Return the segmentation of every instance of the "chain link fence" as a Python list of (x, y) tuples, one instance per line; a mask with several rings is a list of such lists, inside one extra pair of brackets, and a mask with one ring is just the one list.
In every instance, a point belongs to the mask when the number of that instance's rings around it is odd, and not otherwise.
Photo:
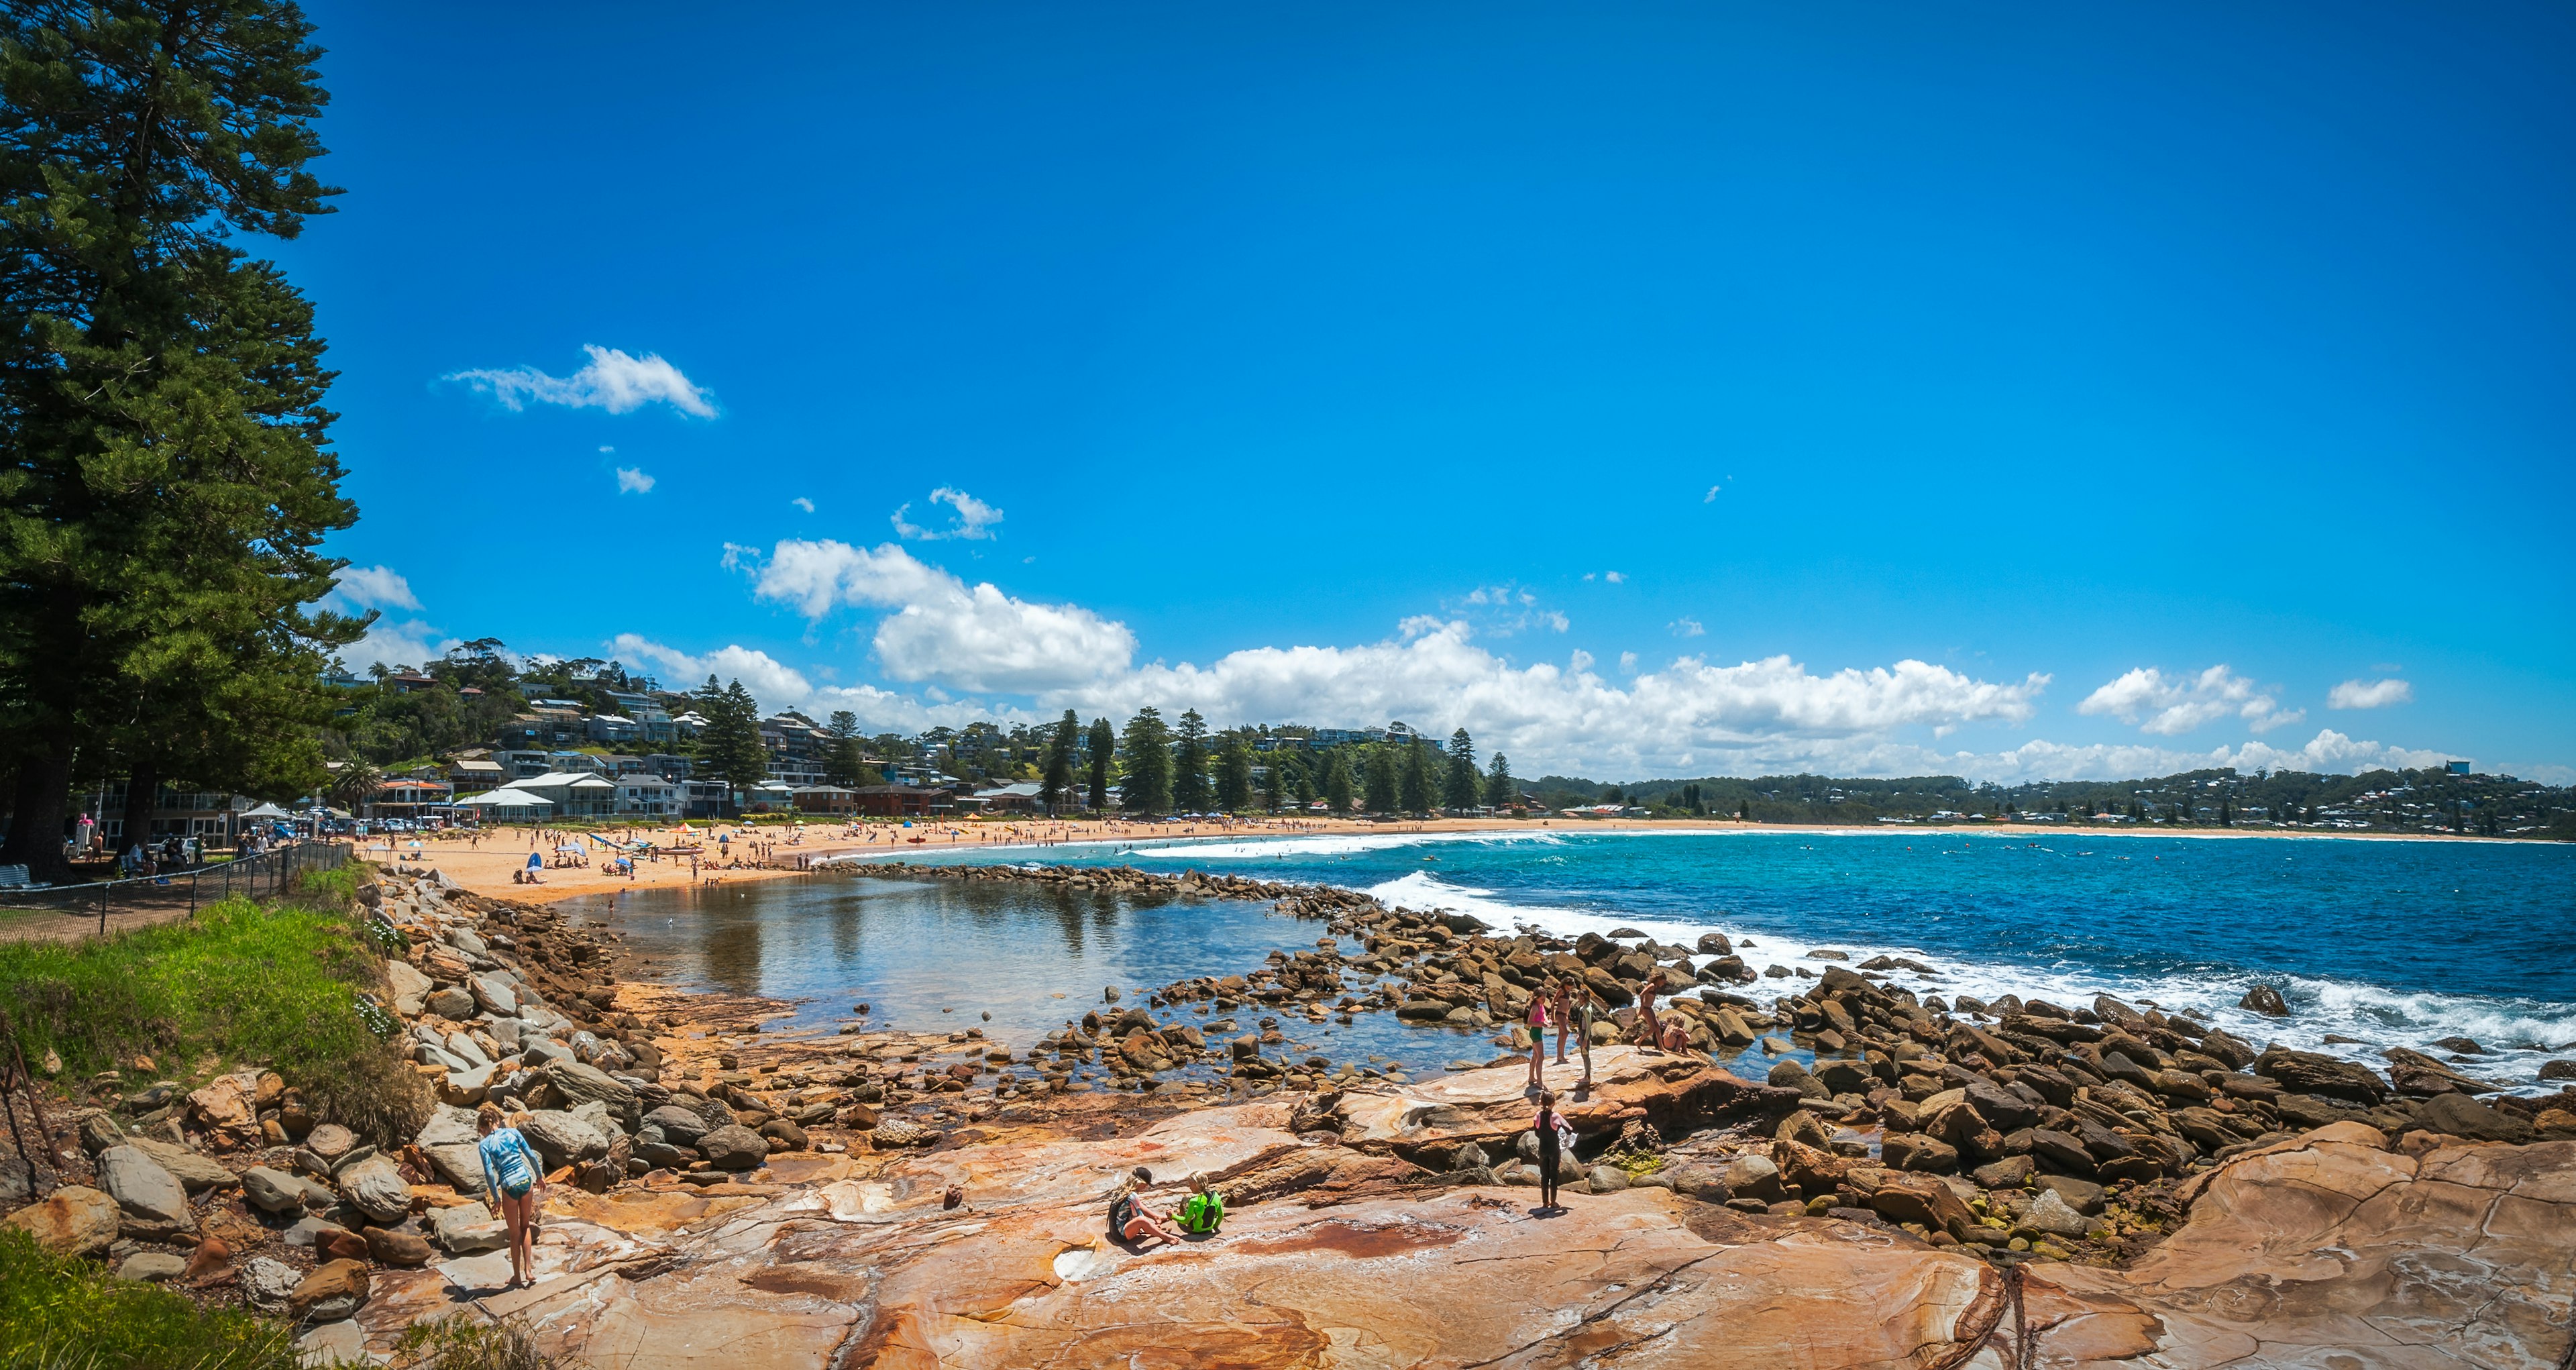
[(298, 878), (308, 873), (335, 870), (351, 860), (351, 843), (305, 839), (250, 856), (147, 876), (38, 888), (0, 886), (0, 940), (67, 940), (187, 917), (198, 908), (237, 895), (250, 898), (274, 898), (293, 890)]

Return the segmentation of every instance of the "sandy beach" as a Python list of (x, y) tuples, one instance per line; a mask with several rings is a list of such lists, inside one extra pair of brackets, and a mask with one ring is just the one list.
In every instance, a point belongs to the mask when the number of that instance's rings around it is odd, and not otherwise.
[[(632, 876), (606, 867), (615, 853), (574, 831), (517, 827), (368, 839), (360, 852), (369, 859), (443, 870), (461, 886), (478, 893), (535, 902), (638, 887), (754, 881), (802, 874), (800, 867), (826, 857), (870, 856), (888, 858), (962, 848), (1031, 850), (1078, 843), (1363, 834), (1548, 831), (1552, 830), (1850, 834), (1963, 834), (2110, 839), (2141, 837), (2319, 839), (2366, 841), (2500, 842), (2513, 840), (2449, 834), (2347, 833), (2237, 829), (2168, 830), (1984, 824), (1859, 826), (1847, 824), (1789, 825), (1713, 820), (1444, 818), (1393, 822), (1328, 818), (1173, 821), (1050, 820), (919, 822), (908, 828), (887, 820), (847, 823), (811, 819), (799, 826), (699, 820), (684, 826), (587, 829), (615, 842), (646, 841), (662, 849), (698, 845), (697, 857), (664, 854), (638, 861)], [(533, 851), (548, 861), (536, 886), (514, 882)], [(580, 864), (560, 865), (557, 847), (577, 843), (586, 849)]]

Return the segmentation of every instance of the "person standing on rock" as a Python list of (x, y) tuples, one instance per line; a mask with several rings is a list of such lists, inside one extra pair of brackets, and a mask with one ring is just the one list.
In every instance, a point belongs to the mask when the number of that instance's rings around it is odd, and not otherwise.
[(1649, 976), (1640, 989), (1638, 995), (1639, 1022), (1642, 1028), (1641, 1044), (1661, 1049), (1661, 1024), (1654, 1007), (1654, 1001), (1667, 985), (1664, 972), (1657, 970)]
[(478, 1152), (489, 1191), (494, 1197), (507, 1229), (513, 1272), (513, 1285), (532, 1282), (533, 1248), (532, 1225), (535, 1206), (544, 1189), (543, 1163), (516, 1128), (504, 1126), (500, 1107), (486, 1101), (477, 1111)]
[(1539, 1108), (1532, 1127), (1538, 1142), (1538, 1164), (1542, 1194), (1541, 1211), (1558, 1210), (1558, 1188), (1562, 1154), (1562, 1139), (1558, 1129), (1564, 1125), (1562, 1116), (1555, 1111), (1556, 1095), (1551, 1091), (1542, 1091), (1539, 1096)]
[(1573, 994), (1567, 979), (1551, 976), (1551, 1010), (1555, 1024), (1556, 1038), (1555, 1057), (1558, 1064), (1566, 1064), (1566, 1038), (1573, 1025), (1574, 1014)]
[[(1528, 1014), (1528, 1028), (1531, 1035), (1529, 1086), (1532, 1090), (1544, 1089), (1543, 1067), (1546, 1049), (1545, 1040), (1549, 1023), (1549, 995), (1543, 992), (1531, 996)], [(1560, 1033), (1560, 1054), (1562, 1038)]]

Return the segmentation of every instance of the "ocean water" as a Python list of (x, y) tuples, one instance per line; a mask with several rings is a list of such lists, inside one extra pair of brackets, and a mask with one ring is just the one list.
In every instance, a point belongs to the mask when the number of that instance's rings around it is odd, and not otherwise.
[[(2576, 1055), (2576, 846), (1933, 830), (1905, 832), (1613, 831), (1541, 828), (1507, 833), (1391, 834), (1075, 844), (910, 855), (915, 864), (1023, 862), (1206, 871), (1365, 890), (1399, 906), (1467, 911), (1493, 924), (1570, 935), (1626, 928), (1687, 947), (1706, 931), (1725, 932), (1749, 965), (1816, 972), (1833, 963), (1809, 952), (1910, 956), (1936, 972), (1894, 976), (1919, 992), (1992, 998), (2008, 991), (2076, 1008), (2100, 993), (2196, 1014), (2246, 1038), (2378, 1063), (2381, 1049), (2467, 1036), (2488, 1050), (2459, 1068), (2531, 1092), (2543, 1061)], [(611, 920), (665, 980), (798, 1000), (797, 1023), (822, 1026), (866, 999), (876, 1019), (920, 1031), (978, 1026), (1019, 1046), (1099, 1003), (1107, 984), (1126, 990), (1257, 968), (1271, 948), (1309, 948), (1326, 930), (1242, 901), (1114, 898), (1035, 887), (832, 877), (572, 900), (566, 907)], [(1281, 1020), (1300, 1052), (1401, 1061), (1418, 1073), (1494, 1055), (1490, 1034), (1399, 1025), (1390, 1014), (1361, 1014), (1351, 1026)], [(2293, 1016), (2273, 1021), (2235, 1007), (2256, 981), (2281, 988)], [(1805, 983), (1794, 976), (1741, 987), (1764, 1001)], [(1739, 1066), (1760, 1075), (1766, 1060), (1748, 1052)]]
[[(1917, 991), (1992, 998), (2006, 991), (2080, 1007), (2100, 993), (2196, 1014), (2248, 1039), (2376, 1062), (2386, 1046), (2428, 1047), (2431, 1040), (2464, 1035), (2489, 1050), (2462, 1071), (2533, 1090), (2543, 1060), (2576, 1055), (2576, 845), (2165, 836), (2120, 833), (1930, 830), (1906, 832), (1590, 831), (1546, 828), (1505, 834), (1392, 834), (1072, 845), (1019, 854), (1019, 860), (1203, 870), (1362, 889), (1398, 905), (1468, 911), (1494, 924), (1570, 935), (1625, 927), (1688, 946), (1707, 930), (1727, 933), (1750, 966), (1822, 970), (1810, 951), (1905, 955), (1934, 967), (1936, 976), (1897, 975)], [(2293, 1012), (2284, 1022), (2235, 1007), (2256, 981), (2280, 987)], [(1766, 978), (1744, 991), (1764, 999), (1799, 983)]]

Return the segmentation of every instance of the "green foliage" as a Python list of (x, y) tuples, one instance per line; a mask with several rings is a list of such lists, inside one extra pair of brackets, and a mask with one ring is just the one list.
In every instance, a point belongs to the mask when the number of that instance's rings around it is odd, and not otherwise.
[(1479, 806), (1481, 785), (1475, 765), (1472, 737), (1463, 726), (1452, 733), (1448, 749), (1442, 783), (1442, 802), (1444, 807), (1454, 810), (1471, 810)]
[(1121, 786), (1122, 811), (1130, 817), (1152, 817), (1171, 812), (1173, 801), (1173, 765), (1168, 731), (1157, 709), (1145, 705), (1127, 724), (1120, 744), (1126, 761)]
[(737, 791), (747, 790), (767, 781), (770, 755), (761, 735), (757, 704), (738, 679), (720, 687), (713, 675), (695, 692), (694, 705), (709, 722), (699, 741), (703, 775), (722, 780)]
[(356, 519), (328, 443), (327, 384), (311, 307), (270, 263), (252, 261), (225, 241), (237, 231), (293, 237), (330, 193), (304, 167), (322, 152), (311, 126), (324, 101), (308, 22), (294, 6), (266, 0), (213, 0), (191, 5), (128, 0), (94, 5), (20, 3), (0, 13), (0, 285), (0, 699), (0, 766), (20, 778), (5, 858), (59, 876), (58, 831), (76, 753), (85, 765), (283, 797), (321, 780), (318, 728), (335, 703), (319, 680), (330, 649), (357, 638), (363, 622), (309, 609), (331, 589), (340, 565), (320, 543)]
[(1067, 708), (1058, 724), (1048, 745), (1040, 793), (1041, 801), (1049, 813), (1057, 812), (1074, 799), (1075, 777), (1075, 756), (1079, 745), (1081, 726), (1076, 711)]
[(1219, 810), (1230, 813), (1242, 813), (1253, 806), (1252, 762), (1250, 747), (1242, 737), (1235, 737), (1230, 739), (1219, 754), (1216, 779), (1216, 800)]
[(187, 1297), (157, 1285), (115, 1279), (101, 1264), (47, 1253), (28, 1233), (0, 1228), (0, 1370), (297, 1370), (292, 1326), (235, 1309), (201, 1308)]
[(524, 1323), (516, 1320), (488, 1321), (476, 1314), (462, 1312), (412, 1324), (397, 1338), (389, 1370), (546, 1370), (555, 1363), (540, 1352), (534, 1337)]
[(1397, 811), (1400, 801), (1400, 776), (1394, 748), (1381, 745), (1365, 747), (1364, 804), (1367, 811), (1375, 815), (1386, 815)]
[(267, 906), (233, 898), (203, 909), (195, 918), (76, 943), (25, 941), (0, 943), (0, 1001), (30, 1058), (54, 1048), (75, 1075), (106, 1069), (139, 1053), (188, 1064), (210, 1057), (225, 1066), (266, 1064), (303, 1090), (321, 1115), (388, 1143), (410, 1135), (428, 1107), (417, 1078), (383, 1041), (358, 1006), (358, 996), (382, 983), (381, 963), (349, 913), (295, 902)]
[(1492, 759), (1484, 780), (1485, 804), (1498, 808), (1519, 803), (1519, 788), (1510, 771), (1507, 757), (1498, 751)]
[(1100, 717), (1091, 723), (1086, 740), (1086, 797), (1088, 808), (1095, 813), (1106, 811), (1108, 794), (1112, 778), (1117, 741), (1108, 718)]
[(1203, 718), (1193, 708), (1182, 715), (1175, 733), (1172, 767), (1172, 806), (1181, 813), (1206, 812), (1212, 804), (1205, 763), (1205, 741), (1207, 734)]
[(1354, 799), (1354, 782), (1346, 747), (1330, 749), (1325, 758), (1322, 786), (1322, 795), (1331, 813), (1338, 816), (1350, 814)]
[(1403, 810), (1410, 813), (1426, 813), (1434, 806), (1435, 800), (1428, 746), (1418, 738), (1405, 747), (1399, 775), (1399, 798)]

